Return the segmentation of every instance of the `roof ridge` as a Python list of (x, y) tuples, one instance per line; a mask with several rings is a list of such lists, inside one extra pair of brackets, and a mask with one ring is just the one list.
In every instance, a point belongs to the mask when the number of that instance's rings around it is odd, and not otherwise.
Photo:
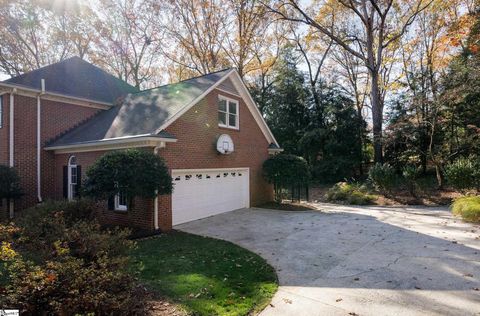
[(170, 83), (147, 89), (139, 91), (131, 94), (138, 94), (156, 89), (157, 89), (168, 86), (173, 85), (179, 84), (187, 81), (197, 79), (210, 75), (225, 71), (235, 69), (235, 67), (229, 67), (223, 69), (206, 74), (202, 75), (200, 75), (179, 81), (174, 83)]

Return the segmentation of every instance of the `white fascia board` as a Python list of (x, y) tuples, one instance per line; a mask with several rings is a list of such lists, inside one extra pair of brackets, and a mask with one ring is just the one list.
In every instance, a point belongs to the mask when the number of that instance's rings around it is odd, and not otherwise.
[(164, 130), (181, 116), (204, 98), (211, 92), (215, 89), (224, 81), (228, 78), (232, 78), (234, 86), (236, 87), (240, 94), (240, 97), (244, 100), (257, 123), (261, 130), (265, 136), (269, 143), (273, 143), (280, 147), (278, 143), (269, 128), (260, 112), (255, 102), (249, 92), (243, 81), (240, 77), (238, 73), (235, 69), (231, 69), (224, 77), (219, 80), (208, 89), (202, 94), (184, 107), (171, 118), (161, 126), (157, 129), (156, 133), (158, 133), (163, 130)]
[(237, 71), (235, 71), (233, 77), (233, 83), (241, 95), (251, 112), (258, 125), (262, 131), (269, 142), (274, 144), (280, 147), (273, 134), (269, 128), (256, 104), (248, 90), (248, 89), (243, 81)]
[(76, 97), (68, 95), (52, 92), (46, 91), (44, 92), (40, 89), (35, 89), (21, 85), (0, 82), (0, 93), (9, 93), (6, 90), (18, 89), (17, 90), (16, 94), (21, 95), (32, 97), (35, 97), (42, 93), (42, 99), (61, 102), (70, 103), (82, 106), (98, 108), (103, 109), (109, 109), (114, 105), (111, 103), (105, 102), (84, 98)]
[(150, 134), (122, 137), (107, 139), (103, 139), (98, 141), (92, 141), (74, 144), (55, 146), (49, 146), (44, 148), (44, 150), (53, 150), (57, 153), (66, 153), (71, 152), (109, 150), (127, 148), (155, 146), (160, 146), (168, 142), (177, 142), (177, 139), (171, 138), (156, 137)]
[(188, 104), (185, 106), (157, 129), (156, 134), (165, 129), (185, 113), (199, 102), (225, 80), (233, 73), (237, 71), (235, 69), (231, 69), (224, 77), (219, 80), (209, 88), (203, 93)]

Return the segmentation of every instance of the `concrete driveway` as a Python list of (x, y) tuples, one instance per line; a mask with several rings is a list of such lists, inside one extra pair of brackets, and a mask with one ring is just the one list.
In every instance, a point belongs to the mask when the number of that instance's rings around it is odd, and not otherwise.
[(431, 208), (349, 207), (318, 204), (321, 211), (291, 212), (260, 209), (243, 209), (180, 225), (174, 228), (188, 232), (228, 240), (261, 255), (276, 269), (281, 287), (270, 304), (261, 315), (456, 315), (480, 315), (480, 226), (465, 223), (452, 217), (446, 208)]

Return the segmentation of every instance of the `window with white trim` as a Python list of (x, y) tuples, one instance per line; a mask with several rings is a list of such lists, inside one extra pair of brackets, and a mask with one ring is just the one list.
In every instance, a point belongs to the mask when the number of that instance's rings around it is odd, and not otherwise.
[(0, 128), (3, 128), (3, 96), (0, 96)]
[(68, 199), (71, 200), (75, 199), (77, 196), (78, 179), (77, 166), (77, 161), (75, 156), (71, 156), (68, 161)]
[(221, 127), (225, 127), (229, 128), (238, 129), (239, 127), (239, 101), (235, 100), (221, 96), (219, 96), (218, 105), (218, 125)]
[(120, 191), (116, 196), (115, 194), (115, 210), (120, 211), (127, 211), (127, 197), (125, 193)]

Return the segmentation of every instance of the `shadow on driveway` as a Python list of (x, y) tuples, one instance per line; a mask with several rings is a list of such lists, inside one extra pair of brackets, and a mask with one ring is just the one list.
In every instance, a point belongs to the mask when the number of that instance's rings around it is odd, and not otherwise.
[(240, 245), (266, 258), (277, 271), (280, 287), (270, 306), (261, 315), (350, 315), (433, 315), (480, 315), (480, 227), (455, 220), (445, 208), (410, 207), (406, 208), (376, 207), (354, 207), (330, 205), (318, 205), (324, 211), (291, 212), (257, 209), (243, 209), (180, 225), (174, 228), (188, 232), (227, 240)]

